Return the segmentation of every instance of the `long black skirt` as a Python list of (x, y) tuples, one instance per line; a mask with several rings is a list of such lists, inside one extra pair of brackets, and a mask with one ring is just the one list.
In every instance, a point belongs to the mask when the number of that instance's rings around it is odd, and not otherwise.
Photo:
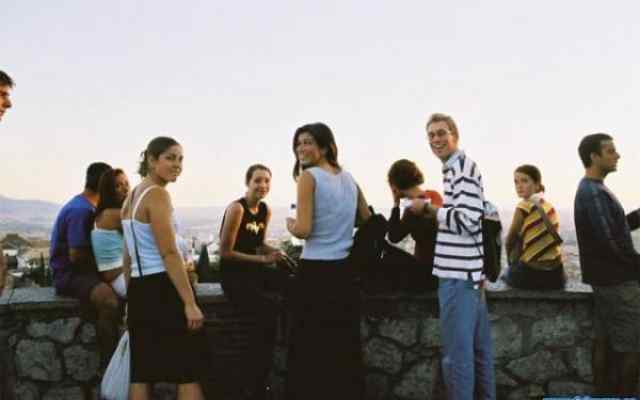
[(361, 301), (360, 292), (355, 281), (355, 271), (346, 260), (332, 261), (301, 260), (296, 284), (292, 291), (291, 301), (292, 321), (287, 370), (287, 400), (337, 400), (341, 399), (356, 400), (363, 398), (363, 368), (360, 338), (360, 317)]
[(278, 317), (281, 313), (288, 292), (289, 278), (288, 274), (279, 269), (267, 267), (262, 264), (222, 261), (221, 265), (222, 279), (221, 283), (225, 294), (240, 311), (253, 314), (255, 318), (255, 323), (248, 332), (248, 346), (238, 367), (242, 369), (243, 380), (247, 383), (249, 392), (258, 393), (264, 391), (267, 379), (272, 367), (274, 351), (276, 340)]
[(128, 291), (128, 323), (130, 339), (131, 361), (131, 383), (170, 382), (180, 384), (198, 382), (205, 373), (210, 359), (203, 330), (193, 333), (188, 330), (184, 313), (184, 304), (173, 284), (166, 273), (159, 273), (131, 279)]

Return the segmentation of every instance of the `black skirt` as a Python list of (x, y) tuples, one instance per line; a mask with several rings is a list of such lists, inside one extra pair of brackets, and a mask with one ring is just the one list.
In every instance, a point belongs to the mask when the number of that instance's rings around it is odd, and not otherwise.
[(255, 323), (248, 328), (248, 343), (238, 365), (228, 366), (241, 370), (242, 379), (250, 391), (257, 393), (264, 390), (273, 362), (273, 358), (276, 341), (278, 317), (281, 313), (289, 282), (289, 276), (281, 270), (254, 263), (231, 262), (223, 260), (221, 264), (222, 279), (221, 283), (225, 294), (241, 313), (247, 313), (255, 319)]
[(356, 275), (351, 265), (345, 260), (331, 261), (301, 260), (296, 284), (292, 290), (291, 308), (293, 313), (288, 360), (287, 400), (340, 400), (357, 400), (363, 398), (363, 366), (360, 339), (360, 292), (355, 281)]
[(208, 363), (208, 352), (203, 329), (195, 333), (188, 331), (184, 312), (184, 304), (167, 273), (159, 273), (131, 279), (128, 291), (128, 320), (131, 356), (131, 383), (142, 383), (167, 382), (180, 384), (197, 382), (205, 374)]

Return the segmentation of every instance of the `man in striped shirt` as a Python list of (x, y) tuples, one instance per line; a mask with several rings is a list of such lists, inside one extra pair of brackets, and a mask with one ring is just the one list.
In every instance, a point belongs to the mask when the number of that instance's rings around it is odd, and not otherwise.
[(428, 141), (433, 152), (443, 163), (444, 202), (441, 208), (418, 199), (411, 206), (413, 212), (437, 218), (439, 229), (436, 240), (433, 274), (439, 277), (439, 290), (442, 366), (448, 399), (464, 400), (481, 399), (496, 399), (493, 347), (487, 307), (484, 294), (482, 217), (484, 200), (481, 174), (476, 164), (458, 148), (459, 134), (454, 120), (446, 114), (432, 114), (426, 125)]

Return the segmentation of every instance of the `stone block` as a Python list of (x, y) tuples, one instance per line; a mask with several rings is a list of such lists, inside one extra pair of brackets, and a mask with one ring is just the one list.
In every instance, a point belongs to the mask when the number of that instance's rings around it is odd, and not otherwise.
[(98, 353), (94, 351), (89, 351), (78, 345), (66, 348), (63, 353), (64, 360), (67, 372), (72, 376), (72, 378), (78, 381), (84, 382), (88, 381), (96, 376), (98, 371), (100, 361)]
[(364, 352), (365, 366), (370, 367), (377, 368), (392, 374), (399, 372), (402, 366), (402, 353), (392, 342), (378, 338), (373, 338), (365, 346)]
[(545, 384), (549, 379), (560, 377), (566, 373), (567, 369), (562, 360), (557, 355), (553, 355), (551, 352), (545, 350), (526, 357), (511, 361), (507, 366), (508, 370), (519, 379), (539, 384)]
[(568, 396), (587, 395), (594, 392), (594, 385), (588, 384), (582, 382), (560, 381), (551, 381), (548, 386), (548, 394), (554, 396)]
[(13, 291), (9, 303), (12, 309), (21, 313), (35, 311), (41, 312), (47, 310), (78, 310), (79, 300), (66, 297), (56, 296), (54, 287), (47, 287), (45, 288), (18, 288)]
[(575, 342), (576, 338), (580, 335), (580, 330), (577, 321), (573, 315), (562, 314), (552, 317), (539, 320), (533, 323), (531, 330), (531, 349), (539, 345), (547, 346), (560, 347), (572, 346)]
[(561, 313), (562, 303), (558, 302), (553, 302), (536, 299), (538, 301), (525, 301), (521, 299), (514, 299), (510, 301), (498, 301), (494, 300), (490, 302), (492, 307), (491, 313), (497, 315), (518, 315), (537, 319), (545, 315), (557, 315)]
[(80, 333), (80, 340), (85, 344), (91, 344), (96, 342), (96, 330), (94, 325), (93, 324), (85, 323), (82, 327)]
[(411, 367), (402, 377), (400, 381), (394, 389), (394, 394), (400, 398), (411, 400), (421, 400), (427, 398), (431, 398), (437, 381), (438, 365), (437, 360), (425, 360)]
[(367, 318), (361, 318), (360, 323), (360, 331), (361, 341), (364, 342), (368, 339), (370, 335), (370, 331), (368, 323), (366, 319)]
[(16, 359), (16, 367), (18, 376), (25, 377), (36, 380), (52, 382), (61, 380), (62, 376), (62, 364), (56, 352), (54, 344), (50, 342), (42, 342), (30, 340), (21, 340), (17, 346), (15, 355)]
[(544, 395), (544, 391), (542, 387), (538, 385), (528, 385), (519, 388), (509, 393), (507, 400), (524, 400), (526, 399), (537, 400), (541, 399)]
[(279, 372), (286, 371), (287, 363), (287, 348), (285, 347), (279, 346), (275, 348), (274, 353), (273, 365), (275, 370)]
[(568, 358), (568, 362), (570, 363), (570, 367), (574, 368), (581, 379), (585, 381), (592, 381), (593, 379), (591, 364), (592, 362), (592, 357), (591, 350), (584, 347), (576, 347), (570, 354)]
[(80, 387), (72, 387), (70, 388), (55, 388), (49, 391), (44, 395), (43, 400), (84, 400), (85, 398), (83, 391)]
[(492, 324), (492, 334), (494, 346), (495, 357), (498, 358), (505, 357), (512, 358), (520, 356), (522, 352), (523, 334), (519, 326), (509, 317), (503, 317)]
[(368, 400), (383, 400), (387, 398), (387, 395), (389, 383), (389, 376), (379, 373), (368, 373), (365, 378), (365, 398)]
[(381, 322), (378, 327), (378, 331), (381, 336), (391, 339), (407, 347), (415, 344), (417, 340), (418, 321), (414, 319), (402, 319), (398, 320), (394, 319), (388, 319)]
[(14, 334), (8, 338), (8, 345), (11, 347), (15, 347), (17, 343), (18, 339), (18, 335)]
[(16, 385), (15, 392), (15, 400), (40, 400), (40, 395), (37, 387), (35, 384), (27, 382), (21, 382)]
[(427, 318), (423, 320), (423, 325), (421, 334), (420, 339), (420, 343), (428, 347), (440, 347), (440, 330), (439, 319), (435, 318)]
[(27, 333), (34, 338), (38, 338), (47, 337), (54, 340), (59, 343), (68, 344), (72, 342), (75, 336), (77, 330), (81, 323), (80, 318), (74, 317), (75, 318), (59, 319), (50, 323), (40, 322), (31, 322), (27, 328)]
[(270, 393), (266, 397), (274, 400), (279, 399), (285, 400), (285, 379), (272, 373), (269, 378)]
[(404, 352), (403, 361), (403, 365), (411, 365), (424, 359), (432, 358), (436, 359), (440, 359), (440, 355), (437, 349), (433, 349), (427, 348), (423, 346), (416, 346), (409, 350)]
[(518, 386), (518, 382), (516, 381), (500, 369), (497, 369), (495, 378), (496, 378), (496, 386), (516, 387)]

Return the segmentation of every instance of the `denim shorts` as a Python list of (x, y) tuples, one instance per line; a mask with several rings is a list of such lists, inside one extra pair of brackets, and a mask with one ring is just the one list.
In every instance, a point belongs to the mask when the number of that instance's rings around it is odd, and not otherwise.
[(613, 350), (617, 352), (631, 353), (640, 352), (640, 285), (635, 281), (629, 281), (618, 285), (606, 286), (593, 286), (594, 310), (594, 328), (597, 338), (606, 338)]

